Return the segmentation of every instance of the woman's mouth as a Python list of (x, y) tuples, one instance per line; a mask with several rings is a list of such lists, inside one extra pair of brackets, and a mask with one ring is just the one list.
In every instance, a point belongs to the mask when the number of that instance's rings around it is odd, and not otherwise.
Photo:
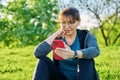
[(65, 30), (65, 33), (69, 33), (71, 31), (69, 30)]

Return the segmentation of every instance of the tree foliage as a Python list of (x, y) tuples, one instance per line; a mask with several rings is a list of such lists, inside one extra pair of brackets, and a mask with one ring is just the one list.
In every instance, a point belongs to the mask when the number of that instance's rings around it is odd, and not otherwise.
[(119, 17), (120, 11), (120, 3), (119, 5), (120, 1), (118, 0), (96, 0), (92, 1), (86, 0), (80, 0), (82, 6), (80, 7), (86, 9), (91, 13), (92, 13), (94, 17), (92, 18), (95, 18), (98, 22), (99, 28), (101, 32), (102, 36), (98, 38), (101, 38), (102, 37), (106, 46), (117, 44), (120, 44), (120, 31), (119, 27), (120, 23), (119, 24), (120, 19), (120, 15)]
[[(83, 17), (82, 19), (86, 18), (89, 14), (90, 19), (86, 20), (86, 24), (88, 23), (91, 23), (96, 24), (92, 26), (94, 27), (99, 27), (98, 38), (98, 40), (103, 39), (100, 41), (104, 41), (102, 43), (107, 46), (116, 44), (120, 44), (120, 31), (119, 27), (120, 23), (119, 24), (120, 16), (120, 0), (68, 0), (70, 1), (66, 0), (58, 0), (59, 6), (60, 10), (61, 9), (67, 6), (71, 6), (75, 7), (80, 10), (80, 13), (82, 13), (86, 15), (87, 13), (87, 16), (80, 16)], [(89, 25), (81, 25), (81, 28), (84, 29), (88, 28), (88, 30), (91, 25), (92, 24), (90, 24)], [(91, 30), (95, 32), (97, 31)], [(82, 22), (80, 23), (82, 24)]]
[[(58, 8), (60, 8), (68, 6), (73, 6), (77, 7), (83, 11), (85, 10), (86, 12), (86, 9), (92, 18), (97, 20), (99, 27), (98, 38), (103, 39), (100, 41), (104, 40), (104, 44), (107, 46), (109, 45), (120, 44), (120, 31), (119, 27), (120, 23), (119, 24), (120, 19), (120, 15), (119, 17), (120, 11), (120, 1), (118, 0), (75, 0), (77, 1), (71, 0), (67, 1), (67, 0), (25, 0), (7, 0), (9, 1), (0, 0), (0, 42), (7, 46), (18, 46), (31, 45), (36, 44), (44, 40), (50, 34), (54, 32), (58, 27), (55, 21), (56, 17), (56, 15), (58, 12)], [(58, 1), (59, 5), (59, 7), (57, 5), (57, 1)], [(6, 2), (6, 4), (3, 4), (3, 2)], [(64, 4), (62, 3), (63, 1), (64, 3)]]
[(58, 10), (56, 5), (56, 1), (54, 0), (19, 0), (15, 0), (6, 2), (7, 4), (8, 5), (3, 5), (2, 2), (2, 0), (0, 5), (2, 8), (0, 10), (0, 14), (2, 17), (0, 19), (0, 41), (4, 43), (7, 46), (18, 46), (31, 45), (36, 44), (45, 39), (50, 34), (56, 30), (56, 24), (55, 22), (57, 10)]

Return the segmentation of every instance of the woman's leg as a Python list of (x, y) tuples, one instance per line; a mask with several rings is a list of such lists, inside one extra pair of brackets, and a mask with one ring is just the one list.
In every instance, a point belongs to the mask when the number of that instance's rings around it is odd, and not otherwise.
[(40, 59), (37, 64), (34, 75), (33, 76), (33, 80), (66, 80), (63, 74), (62, 73), (61, 74), (59, 70), (55, 65), (53, 61), (52, 61), (47, 57), (44, 57), (40, 58)]
[(33, 77), (33, 80), (49, 80), (48, 75), (48, 69), (46, 61), (42, 58), (39, 60), (38, 60), (35, 70)]

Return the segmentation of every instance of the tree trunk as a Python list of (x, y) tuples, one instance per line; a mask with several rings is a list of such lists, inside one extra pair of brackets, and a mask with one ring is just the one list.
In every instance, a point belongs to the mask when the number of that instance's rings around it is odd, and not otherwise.
[(116, 37), (114, 41), (113, 42), (113, 46), (115, 44), (120, 37), (120, 32)]
[(106, 36), (105, 37), (104, 29), (102, 27), (104, 26), (100, 26), (100, 29), (105, 42), (105, 45), (108, 46), (109, 44), (108, 45), (108, 40)]

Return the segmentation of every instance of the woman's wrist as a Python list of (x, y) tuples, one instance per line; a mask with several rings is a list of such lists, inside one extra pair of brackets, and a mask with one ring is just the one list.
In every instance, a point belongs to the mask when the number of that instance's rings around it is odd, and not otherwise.
[(82, 54), (83, 54), (81, 50), (77, 50), (78, 58), (82, 58)]
[(78, 58), (82, 58), (82, 51), (78, 50), (74, 51), (72, 51), (72, 55), (71, 56), (73, 57), (70, 57), (74, 59)]
[(54, 39), (56, 38), (57, 34), (54, 33), (44, 41), (48, 42), (47, 43), (51, 45)]
[(78, 54), (77, 51), (74, 51), (74, 56), (71, 58), (76, 59), (78, 58)]

